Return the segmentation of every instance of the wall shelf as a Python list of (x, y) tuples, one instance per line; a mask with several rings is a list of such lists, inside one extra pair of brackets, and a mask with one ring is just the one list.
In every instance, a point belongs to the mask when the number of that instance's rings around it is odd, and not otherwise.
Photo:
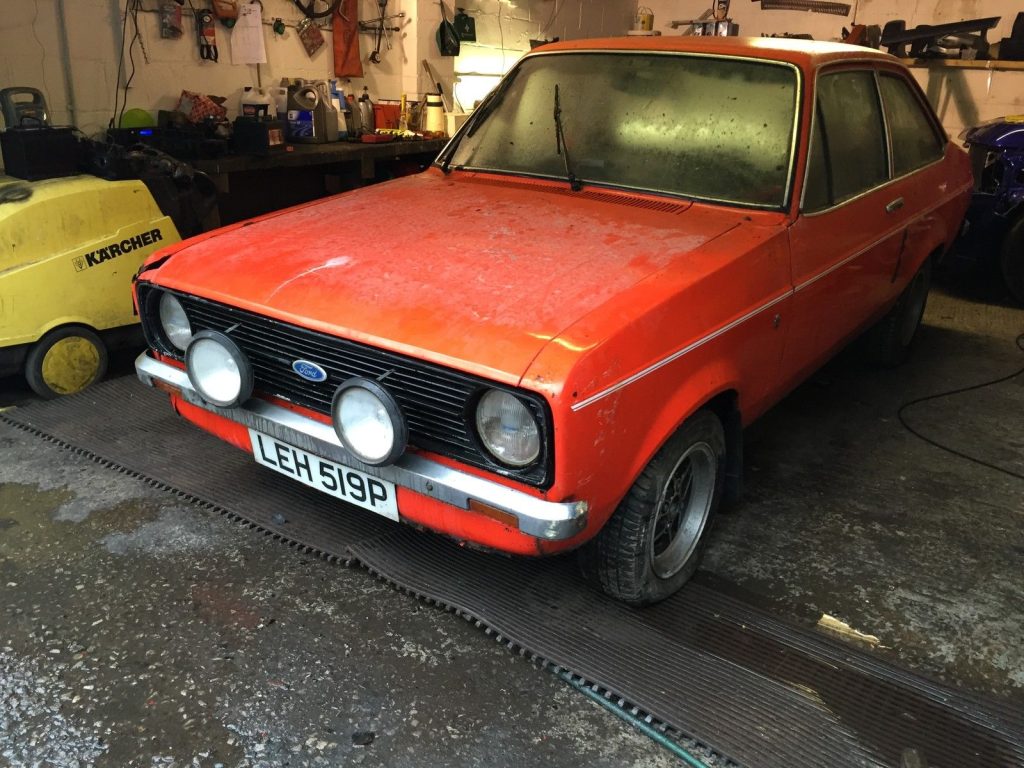
[(915, 59), (907, 61), (909, 67), (948, 69), (965, 69), (999, 71), (1024, 71), (1024, 61), (994, 60), (939, 59)]

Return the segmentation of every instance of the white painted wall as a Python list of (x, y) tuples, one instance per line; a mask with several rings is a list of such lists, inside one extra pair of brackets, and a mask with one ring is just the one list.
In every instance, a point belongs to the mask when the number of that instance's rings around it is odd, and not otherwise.
[[(133, 50), (135, 72), (127, 98), (128, 106), (150, 110), (173, 109), (182, 89), (228, 97), (232, 116), (236, 113), (241, 87), (258, 84), (255, 65), (231, 65), (230, 30), (217, 24), (218, 62), (200, 61), (195, 38), (195, 25), (187, 6), (183, 15), (185, 34), (178, 40), (160, 39), (156, 0), (144, 0), (138, 16), (142, 48), (136, 43)], [(105, 128), (113, 115), (125, 0), (64, 0), (73, 83), (75, 123), (90, 135)], [(55, 123), (62, 124), (71, 120), (57, 29), (57, 0), (5, 0), (5, 12), (0, 18), (0, 82), (4, 85), (29, 85), (40, 88), (47, 97)], [(277, 83), (281, 77), (323, 78), (329, 76), (332, 61), (329, 43), (310, 60), (297, 38), (294, 25), (301, 15), (287, 0), (264, 0), (266, 20), (279, 15), (291, 26), (282, 38), (264, 28), (269, 63), (260, 67), (263, 84)], [(121, 84), (133, 68), (126, 52)], [(128, 21), (128, 38), (133, 34), (132, 20)]]
[(636, 6), (635, 0), (455, 0), (455, 5), (465, 10), (476, 22), (477, 41), (473, 43), (462, 42), (460, 54), (455, 60), (455, 70), (459, 80), (455, 91), (461, 102), (468, 109), (496, 84), (499, 76), (505, 72), (525, 53), (530, 50), (530, 39), (560, 39), (564, 40), (622, 35), (631, 28)]
[[(366, 83), (375, 98), (399, 98), (403, 90), (411, 96), (433, 89), (420, 64), (423, 58), (429, 59), (449, 89), (455, 68), (461, 73), (457, 91), (466, 106), (472, 105), (528, 49), (530, 38), (557, 36), (566, 39), (622, 34), (630, 28), (637, 4), (636, 0), (456, 0), (448, 3), (449, 15), (456, 2), (477, 20), (477, 44), (465, 43), (458, 59), (440, 57), (433, 36), (441, 17), (438, 0), (389, 0), (388, 12), (405, 11), (404, 28), (378, 66), (365, 62), (366, 78), (347, 82), (348, 89), (359, 92)], [(128, 106), (155, 110), (173, 108), (182, 88), (226, 96), (233, 117), (243, 85), (257, 84), (256, 66), (230, 64), (231, 31), (218, 25), (219, 63), (199, 61), (192, 20), (186, 15), (184, 36), (178, 40), (162, 40), (158, 32), (157, 0), (141, 0), (140, 33), (149, 63), (135, 46), (136, 71), (128, 97)], [(73, 121), (85, 132), (93, 135), (107, 126), (113, 112), (125, 0), (64, 0), (74, 95)], [(57, 16), (58, 0), (3, 0), (0, 18), (0, 87), (24, 85), (40, 88), (47, 97), (55, 124), (67, 124), (73, 117), (65, 82)], [(914, 69), (948, 129), (955, 134), (961, 127), (1004, 114), (1024, 112), (1024, 72)], [(1008, 34), (1019, 4), (1006, 0), (854, 0), (857, 22), (880, 23), (902, 16), (910, 26), (1001, 14), (1001, 24), (988, 35), (993, 42)], [(263, 0), (265, 21), (281, 16), (290, 26), (282, 38), (264, 27), (269, 62), (259, 69), (264, 85), (276, 83), (283, 77), (326, 78), (333, 75), (333, 55), (329, 29), (325, 46), (310, 60), (300, 44), (293, 25), (302, 17), (289, 0)], [(854, 19), (792, 11), (764, 11), (748, 0), (732, 0), (732, 15), (745, 34), (808, 32), (821, 39), (838, 38), (841, 27)], [(673, 19), (697, 17), (710, 6), (709, 0), (643, 0), (655, 12), (655, 28), (674, 35), (667, 23)], [(359, 0), (362, 19), (376, 16), (377, 0)], [(372, 36), (360, 36), (364, 60), (372, 47)], [(196, 6), (206, 5), (206, 0), (192, 0)]]
[[(796, 11), (762, 11), (759, 4), (744, 0), (731, 0), (730, 15), (739, 25), (740, 35), (754, 35), (788, 33), (809, 33), (818, 40), (840, 39), (842, 27), (857, 23), (884, 25), (889, 20), (904, 18), (909, 27), (993, 16), (1001, 16), (1000, 24), (988, 33), (989, 42), (994, 43), (1009, 35), (1016, 13), (1024, 9), (1024, 4), (1008, 0), (861, 0), (844, 0), (854, 7), (849, 18), (831, 15)], [(912, 71), (927, 93), (948, 131), (955, 137), (963, 127), (999, 116), (1024, 112), (1024, 72), (929, 68), (915, 67)], [(710, 0), (641, 0), (640, 4), (650, 7), (655, 13), (654, 28), (665, 34), (678, 34), (682, 31), (669, 28), (671, 20), (697, 18), (711, 6)]]
[[(112, 117), (119, 79), (118, 68), (125, 0), (63, 0), (72, 75), (73, 105), (65, 83), (62, 49), (58, 28), (58, 0), (2, 0), (0, 19), (0, 87), (27, 86), (39, 88), (46, 96), (54, 124), (74, 123), (90, 136), (105, 129)], [(185, 34), (178, 40), (162, 40), (159, 34), (158, 0), (142, 0), (143, 12), (138, 15), (143, 52), (137, 43), (134, 49), (135, 70), (126, 105), (155, 111), (174, 108), (182, 89), (228, 97), (229, 118), (236, 114), (243, 86), (277, 84), (283, 77), (312, 79), (333, 78), (333, 48), (329, 29), (324, 29), (326, 44), (311, 58), (305, 53), (294, 27), (302, 15), (289, 0), (262, 0), (268, 63), (260, 66), (231, 64), (231, 30), (217, 24), (218, 63), (200, 61), (195, 40), (195, 26), (186, 3), (184, 16)], [(529, 46), (528, 39), (547, 27), (549, 36), (568, 38), (623, 33), (629, 26), (635, 5), (633, 0), (457, 0), (477, 17), (480, 44), (464, 46), (475, 67), (485, 61), (488, 72), (503, 73)], [(404, 12), (403, 31), (392, 36), (393, 50), (383, 52), (381, 64), (370, 64), (366, 58), (373, 47), (373, 35), (360, 35), (365, 77), (348, 81), (346, 90), (360, 92), (366, 83), (374, 98), (399, 99), (404, 90), (411, 99), (434, 89), (420, 62), (427, 58), (441, 77), (443, 85), (451, 91), (455, 59), (440, 57), (434, 35), (442, 16), (438, 0), (388, 0), (388, 13)], [(360, 0), (360, 18), (373, 20), (378, 14), (377, 0)], [(289, 25), (283, 37), (273, 34), (269, 25), (278, 16)], [(209, 0), (192, 0), (196, 7), (209, 7)], [(131, 72), (131, 63), (125, 54), (125, 72)], [(449, 18), (455, 3), (448, 0)]]

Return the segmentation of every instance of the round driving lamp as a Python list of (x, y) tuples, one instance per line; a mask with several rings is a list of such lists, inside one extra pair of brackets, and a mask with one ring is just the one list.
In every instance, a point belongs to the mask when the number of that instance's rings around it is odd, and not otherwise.
[(503, 390), (491, 389), (481, 397), (477, 405), (475, 419), (477, 433), (484, 447), (497, 461), (508, 466), (518, 468), (524, 467), (536, 461), (540, 454), (540, 431), (535, 417), (519, 398)]
[(196, 334), (186, 350), (185, 358), (187, 375), (193, 386), (207, 402), (220, 407), (233, 407), (249, 399), (253, 389), (253, 371), (250, 363), (234, 341), (224, 334), (216, 331), (206, 330)]
[(191, 326), (184, 310), (179, 300), (172, 294), (163, 292), (159, 300), (159, 317), (161, 328), (166, 339), (173, 347), (182, 352), (186, 350), (193, 337)]
[(335, 393), (332, 404), (332, 419), (335, 431), (345, 448), (363, 463), (375, 466), (393, 463), (405, 450), (408, 437), (407, 424), (396, 401), (390, 393), (375, 381), (359, 377), (353, 377), (342, 383)]

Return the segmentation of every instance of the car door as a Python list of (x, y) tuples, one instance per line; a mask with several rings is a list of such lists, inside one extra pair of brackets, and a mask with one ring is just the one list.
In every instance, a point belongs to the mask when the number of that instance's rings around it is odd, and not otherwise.
[(893, 179), (890, 196), (900, 207), (898, 216), (902, 221), (902, 244), (889, 281), (878, 286), (878, 299), (884, 306), (895, 298), (928, 254), (927, 250), (936, 239), (927, 234), (931, 229), (944, 226), (939, 219), (941, 210), (936, 203), (947, 198), (949, 173), (941, 164), (947, 139), (919, 89), (902, 71), (881, 69), (878, 74), (878, 83), (889, 135)]
[(887, 293), (890, 279), (900, 257), (907, 220), (905, 194), (891, 186), (892, 175), (889, 145), (874, 67), (865, 66), (825, 69), (817, 75), (808, 161), (800, 214), (790, 229), (794, 294), (792, 319), (784, 353), (783, 374), (791, 383), (805, 377), (874, 318)]

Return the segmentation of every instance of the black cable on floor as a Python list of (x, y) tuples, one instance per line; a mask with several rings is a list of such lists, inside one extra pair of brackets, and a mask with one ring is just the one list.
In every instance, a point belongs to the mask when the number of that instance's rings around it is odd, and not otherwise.
[[(919, 432), (909, 425), (905, 418), (904, 413), (907, 409), (917, 404), (968, 392), (992, 386), (1009, 381), (1024, 374), (1024, 367), (1013, 373), (997, 379), (937, 394), (927, 396), (907, 402), (900, 406), (897, 415), (900, 422), (905, 429), (918, 438), (932, 446), (963, 459), (1010, 476), (1020, 480), (1024, 480), (1024, 474), (1013, 471), (971, 456), (927, 437)], [(1024, 333), (1015, 338), (1015, 345), (1024, 352)]]

